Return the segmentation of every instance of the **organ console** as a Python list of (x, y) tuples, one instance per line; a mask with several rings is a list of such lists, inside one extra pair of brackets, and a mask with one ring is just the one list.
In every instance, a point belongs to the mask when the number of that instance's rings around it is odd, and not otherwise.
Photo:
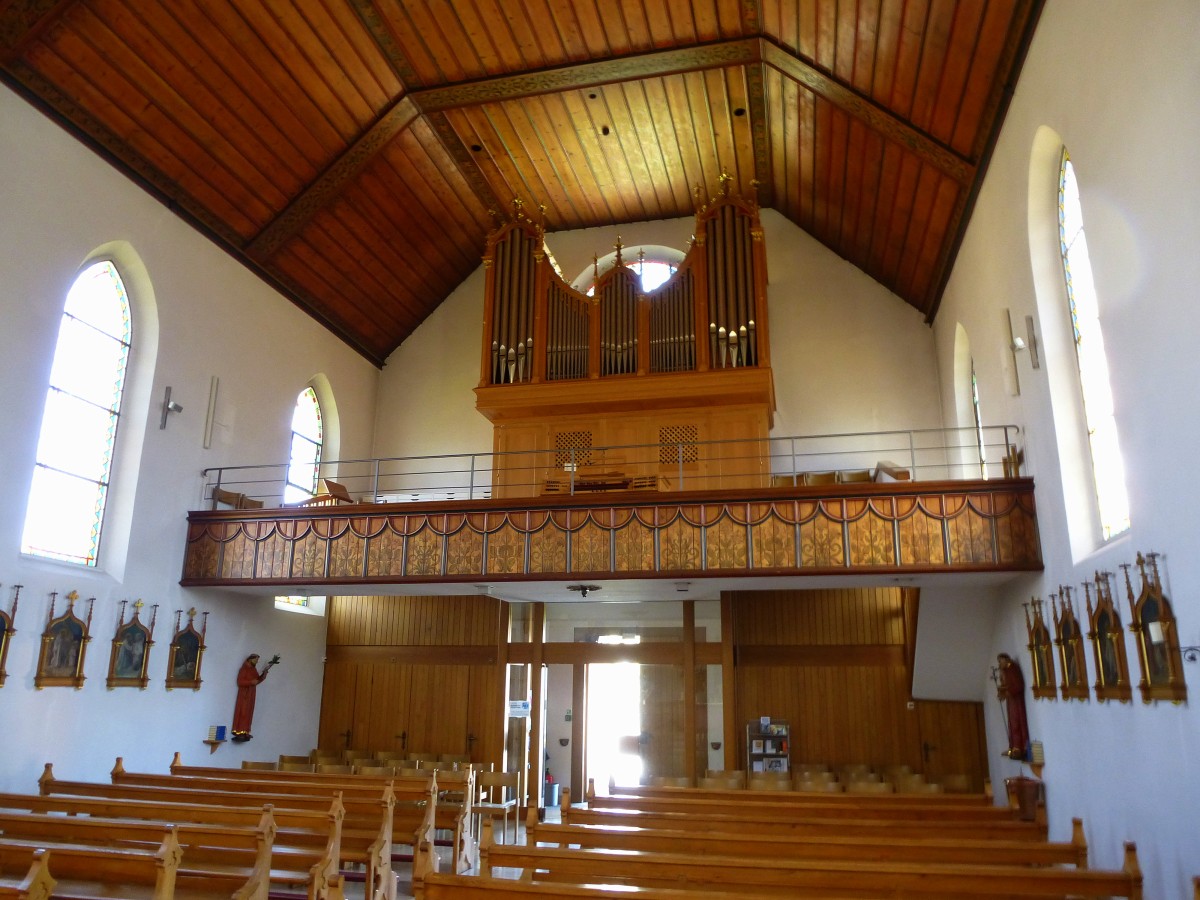
[[(573, 289), (554, 270), (544, 248), (544, 223), (526, 214), (520, 201), (514, 201), (512, 215), (490, 234), (484, 259), (486, 269), (483, 342), (477, 408), (495, 424), (495, 452), (516, 455), (498, 457), (493, 488), (498, 497), (539, 493), (550, 483), (561, 484), (565, 465), (589, 462), (592, 449), (617, 445), (662, 446), (670, 438), (702, 442), (718, 437), (766, 440), (774, 405), (767, 323), (765, 248), (757, 204), (730, 193), (730, 179), (723, 175), (719, 195), (705, 201), (697, 188), (695, 238), (682, 264), (665, 284), (645, 293), (618, 240), (616, 264), (596, 279), (591, 297)], [(679, 450), (639, 452), (614, 484), (673, 484), (689, 473), (702, 481), (715, 462), (710, 451), (688, 453), (686, 473)], [(756, 466), (740, 466), (736, 478), (765, 479)], [(716, 467), (729, 476), (728, 460)]]

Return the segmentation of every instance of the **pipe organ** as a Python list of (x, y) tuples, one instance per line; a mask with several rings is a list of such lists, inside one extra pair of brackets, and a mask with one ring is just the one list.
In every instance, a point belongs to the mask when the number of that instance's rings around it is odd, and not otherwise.
[(555, 271), (544, 249), (544, 226), (526, 215), (516, 200), (513, 215), (490, 235), (484, 259), (486, 270), (482, 361), (476, 408), (494, 423), (495, 470), (492, 487), (496, 496), (518, 496), (546, 491), (566, 465), (555, 449), (567, 434), (591, 447), (637, 446), (643, 448), (601, 464), (612, 485), (669, 485), (687, 480), (703, 486), (706, 471), (721, 472), (722, 484), (709, 480), (706, 487), (730, 486), (729, 475), (759, 484), (766, 476), (751, 464), (709, 458), (714, 451), (666, 447), (678, 435), (692, 435), (694, 441), (767, 438), (774, 405), (767, 326), (765, 252), (757, 206), (729, 193), (729, 180), (723, 180), (721, 195), (698, 205), (693, 244), (677, 271), (661, 287), (646, 293), (618, 241), (615, 266), (597, 276), (590, 296), (573, 289)]

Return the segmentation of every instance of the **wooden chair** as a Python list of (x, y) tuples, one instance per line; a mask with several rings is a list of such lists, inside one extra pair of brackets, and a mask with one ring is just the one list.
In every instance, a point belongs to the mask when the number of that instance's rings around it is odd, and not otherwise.
[(801, 484), (806, 486), (823, 485), (831, 485), (837, 483), (837, 471), (827, 471), (825, 472), (804, 472), (801, 476)]
[(308, 764), (312, 761), (308, 755), (281, 755), (278, 757), (277, 764), (290, 763)]
[(277, 770), (278, 763), (274, 761), (257, 761), (243, 760), (241, 763), (241, 769), (246, 770), (273, 771)]
[(262, 508), (264, 504), (262, 500), (255, 500), (242, 493), (231, 491), (215, 487), (212, 494), (212, 509), (216, 510), (222, 507), (236, 509), (255, 509)]
[(499, 815), (503, 817), (503, 829), (501, 833), (503, 840), (507, 841), (509, 811), (514, 810), (513, 843), (517, 840), (518, 821), (515, 810), (519, 788), (520, 772), (496, 772), (488, 771), (478, 773), (475, 778), (476, 792), (476, 799), (471, 808), (472, 814), (481, 820), (484, 815), (493, 818)]
[(862, 470), (840, 470), (837, 474), (837, 479), (838, 483), (862, 483), (871, 482), (873, 474), (871, 470), (864, 469)]

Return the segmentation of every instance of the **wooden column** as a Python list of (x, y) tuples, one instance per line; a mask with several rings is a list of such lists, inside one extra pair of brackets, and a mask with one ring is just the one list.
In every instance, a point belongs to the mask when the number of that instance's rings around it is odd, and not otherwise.
[(531, 617), (531, 646), (532, 656), (530, 669), (531, 695), (528, 797), (527, 825), (534, 828), (537, 824), (545, 770), (544, 717), (544, 677), (543, 668), (544, 658), (545, 604), (540, 602), (532, 604)]
[(736, 680), (734, 642), (734, 618), (732, 597), (727, 593), (721, 593), (721, 653), (722, 675), (723, 729), (723, 769), (740, 768), (740, 760), (737, 750), (740, 720), (736, 700)]
[(684, 632), (683, 653), (683, 687), (685, 750), (685, 768), (684, 773), (692, 786), (696, 786), (697, 770), (696, 760), (697, 734), (697, 724), (695, 694), (696, 690), (695, 616), (694, 601), (686, 599), (683, 603), (683, 628)]
[(576, 663), (572, 668), (572, 711), (571, 734), (572, 747), (571, 754), (571, 792), (573, 797), (582, 800), (584, 789), (586, 785), (586, 756), (585, 752), (586, 732), (586, 681), (587, 665), (582, 663)]

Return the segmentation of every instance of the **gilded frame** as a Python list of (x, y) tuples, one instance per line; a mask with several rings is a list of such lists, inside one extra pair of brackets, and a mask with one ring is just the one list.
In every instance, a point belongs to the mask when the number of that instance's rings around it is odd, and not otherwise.
[[(1029, 604), (1024, 604), (1028, 638), (1027, 646), (1030, 653), (1032, 667), (1031, 692), (1035, 699), (1057, 699), (1057, 688), (1053, 642), (1043, 617), (1043, 601), (1033, 598)], [(1033, 611), (1032, 619), (1030, 613), (1031, 606)]]
[(7, 676), (6, 664), (10, 635), (17, 633), (14, 625), (19, 602), (20, 591), (23, 585), (13, 585), (14, 595), (10, 612), (0, 611), (0, 688), (4, 685)]
[(128, 622), (124, 620), (126, 601), (122, 601), (120, 619), (112, 641), (107, 682), (109, 691), (118, 687), (134, 687), (144, 690), (149, 683), (148, 670), (150, 651), (154, 643), (153, 636), (158, 605), (153, 606), (149, 626), (140, 622), (140, 611), (144, 604), (140, 599), (134, 603), (134, 615)]
[(70, 687), (81, 689), (86, 677), (84, 673), (86, 651), (91, 639), (90, 626), (95, 598), (89, 598), (89, 605), (86, 619), (79, 618), (75, 613), (74, 606), (79, 597), (77, 591), (73, 590), (65, 596), (69, 606), (62, 615), (55, 617), (54, 612), (58, 592), (52, 592), (46, 629), (42, 633), (38, 664), (34, 681), (36, 690), (48, 687)]
[(1096, 674), (1094, 689), (1097, 701), (1116, 700), (1125, 704), (1132, 701), (1132, 692), (1123, 627), (1119, 611), (1113, 601), (1109, 572), (1096, 572), (1094, 581), (1097, 601), (1094, 610), (1091, 601), (1091, 584), (1084, 582), (1089, 623), (1088, 638), (1092, 645)]
[(169, 651), (166, 682), (166, 690), (183, 689), (199, 690), (202, 682), (201, 673), (202, 660), (205, 649), (205, 637), (208, 612), (203, 612), (201, 629), (197, 631), (193, 622), (198, 611), (194, 608), (187, 610), (188, 621), (186, 627), (180, 628), (182, 610), (176, 610), (175, 629)]
[(1056, 634), (1054, 642), (1058, 650), (1058, 658), (1062, 675), (1060, 694), (1063, 700), (1081, 700), (1086, 701), (1090, 699), (1083, 633), (1074, 611), (1070, 586), (1060, 586), (1058, 599), (1062, 602), (1055, 604), (1055, 596), (1051, 594), (1052, 610)]
[[(1130, 631), (1134, 634), (1141, 671), (1138, 687), (1145, 704), (1166, 700), (1177, 704), (1186, 701), (1187, 695), (1177, 625), (1172, 606), (1163, 591), (1157, 565), (1157, 553), (1151, 552), (1144, 557), (1139, 551), (1135, 560), (1141, 574), (1142, 588), (1136, 600), (1133, 595), (1128, 563), (1121, 566), (1124, 572), (1131, 613)], [(1147, 560), (1151, 568), (1150, 577), (1146, 571)]]

